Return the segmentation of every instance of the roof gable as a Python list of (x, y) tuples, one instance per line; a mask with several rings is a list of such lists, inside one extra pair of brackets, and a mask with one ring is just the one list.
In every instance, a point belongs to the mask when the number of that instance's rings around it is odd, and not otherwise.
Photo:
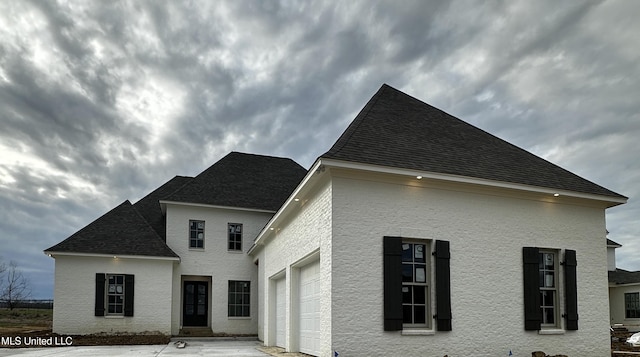
[(156, 232), (138, 212), (132, 204), (127, 200), (58, 244), (48, 248), (46, 252), (65, 252), (116, 255), (129, 255), (163, 257), (179, 257), (164, 242)]
[(325, 158), (376, 165), (477, 178), (621, 198), (625, 197), (587, 180), (442, 111), (385, 84), (379, 89), (333, 146), (320, 158)]
[(174, 193), (164, 199), (168, 201), (184, 202), (262, 210), (275, 211), (281, 206), (308, 171), (291, 159), (235, 152), (231, 152)]

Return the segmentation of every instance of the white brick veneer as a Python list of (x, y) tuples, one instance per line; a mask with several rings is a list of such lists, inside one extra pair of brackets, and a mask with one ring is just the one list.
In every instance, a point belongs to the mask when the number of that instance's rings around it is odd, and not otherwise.
[[(55, 280), (53, 322), (53, 332), (61, 334), (86, 334), (103, 332), (110, 333), (127, 332), (131, 333), (150, 332), (170, 333), (171, 285), (172, 267), (175, 262), (164, 260), (139, 259), (104, 257), (59, 256), (55, 256)], [(95, 303), (95, 273), (134, 274), (134, 317), (94, 317)]]
[[(260, 230), (274, 213), (177, 204), (167, 204), (166, 218), (167, 222), (167, 245), (181, 257), (181, 263), (176, 265), (173, 274), (173, 284), (171, 316), (171, 332), (177, 334), (182, 324), (182, 277), (186, 276), (210, 278), (212, 282), (209, 293), (209, 321), (213, 331), (234, 334), (256, 334), (258, 317), (257, 278), (257, 267), (246, 253)], [(242, 280), (251, 282), (251, 305), (250, 318), (228, 318), (228, 280)], [(205, 235), (204, 250), (189, 249), (189, 220), (205, 220)], [(243, 223), (243, 252), (230, 252), (227, 248), (227, 223)]]
[[(572, 356), (604, 356), (609, 354), (607, 278), (606, 270), (607, 262), (604, 244), (605, 224), (603, 209), (501, 196), (496, 193), (458, 192), (449, 188), (427, 188), (338, 177), (333, 179), (333, 202), (332, 341), (332, 348), (345, 356), (395, 355), (410, 356), (438, 355), (463, 356), (507, 356), (511, 350), (514, 356), (526, 356), (539, 349), (549, 354), (566, 354)], [(403, 336), (398, 332), (383, 332), (383, 303), (382, 238), (386, 235), (447, 240), (451, 243), (451, 296), (453, 332), (437, 332), (432, 336)], [(522, 251), (524, 245), (558, 249), (573, 249), (577, 251), (579, 331), (568, 331), (562, 335), (544, 335), (524, 330)], [(560, 301), (564, 297), (560, 288)]]
[[(303, 257), (319, 249), (322, 285), (321, 318), (321, 356), (332, 356), (335, 350), (342, 356), (400, 355), (405, 356), (502, 356), (526, 356), (539, 349), (549, 354), (566, 354), (572, 356), (604, 356), (609, 354), (607, 276), (607, 258), (603, 240), (605, 232), (604, 209), (560, 198), (543, 201), (512, 191), (484, 188), (467, 184), (438, 184), (378, 175), (358, 175), (333, 170), (331, 180), (316, 185), (317, 189), (279, 228), (278, 233), (265, 239), (265, 246), (256, 250), (255, 258), (260, 261), (260, 336), (268, 346), (275, 342), (270, 329), (270, 278), (284, 271), (287, 281), (287, 348), (296, 351), (295, 319), (291, 311), (296, 269), (291, 266)], [(454, 331), (448, 332), (435, 331), (432, 335), (402, 336), (400, 332), (383, 332), (383, 302), (382, 239), (386, 235), (435, 240), (446, 240), (451, 242), (451, 299)], [(524, 246), (558, 249), (573, 249), (577, 251), (579, 330), (557, 335), (541, 335), (534, 331), (524, 331), (522, 252)], [(563, 290), (559, 289), (560, 306), (563, 310)]]
[(262, 302), (261, 307), (260, 324), (263, 330), (259, 337), (268, 345), (275, 345), (275, 331), (271, 331), (272, 323), (269, 310), (273, 311), (271, 305), (273, 296), (269, 292), (269, 287), (274, 288), (274, 284), (270, 284), (270, 278), (277, 274), (285, 273), (286, 285), (286, 326), (285, 330), (287, 350), (297, 351), (299, 347), (299, 340), (295, 332), (298, 327), (293, 311), (297, 303), (295, 293), (298, 287), (297, 282), (301, 259), (319, 253), (320, 265), (320, 288), (322, 292), (320, 303), (321, 318), (320, 326), (322, 346), (320, 355), (331, 355), (331, 285), (332, 278), (331, 235), (331, 187), (326, 181), (314, 192), (308, 195), (296, 204), (297, 215), (295, 220), (285, 222), (276, 228), (277, 232), (271, 239), (265, 248), (258, 253), (261, 277), (260, 294)]

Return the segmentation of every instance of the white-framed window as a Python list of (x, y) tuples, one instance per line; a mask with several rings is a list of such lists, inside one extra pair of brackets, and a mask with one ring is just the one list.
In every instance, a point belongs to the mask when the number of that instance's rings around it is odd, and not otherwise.
[(242, 237), (243, 225), (239, 223), (228, 223), (228, 251), (242, 251)]
[(239, 281), (229, 280), (228, 295), (228, 317), (250, 317), (250, 281)]
[(631, 293), (625, 293), (625, 318), (640, 318), (640, 293), (636, 292)]
[(107, 275), (106, 284), (107, 284), (106, 288), (107, 308), (106, 315), (124, 315), (125, 286), (124, 275)]
[(414, 327), (428, 327), (431, 320), (429, 317), (429, 283), (430, 279), (429, 252), (429, 247), (426, 241), (407, 241), (403, 240), (402, 245), (402, 298), (403, 320), (403, 327), (409, 328)]
[(556, 251), (548, 250), (541, 250), (539, 253), (539, 291), (540, 291), (541, 327), (558, 327), (558, 255)]
[(204, 244), (205, 232), (204, 233), (205, 226), (205, 222), (200, 220), (189, 220), (189, 248), (204, 248)]

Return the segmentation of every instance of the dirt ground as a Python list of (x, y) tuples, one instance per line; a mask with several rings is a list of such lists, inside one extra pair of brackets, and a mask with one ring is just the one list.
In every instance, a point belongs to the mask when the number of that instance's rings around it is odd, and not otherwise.
[[(73, 338), (73, 345), (78, 346), (113, 345), (139, 345), (168, 344), (170, 340), (169, 336), (158, 334), (109, 335), (102, 334), (82, 335), (60, 335), (52, 333), (51, 329), (52, 325), (52, 310), (48, 309), (16, 309), (12, 310), (0, 309), (0, 336), (5, 337), (39, 337), (43, 338), (52, 337), (67, 337), (69, 336)], [(12, 347), (10, 346), (1, 346), (4, 347)]]
[(615, 351), (623, 351), (640, 352), (640, 347), (632, 347), (626, 343), (627, 338), (629, 338), (634, 332), (620, 331), (615, 331), (611, 333), (611, 344), (612, 356), (617, 357), (612, 353)]
[[(19, 336), (23, 338), (28, 337), (40, 337), (44, 338), (51, 337), (62, 337), (60, 338), (72, 337), (74, 346), (88, 346), (111, 345), (157, 345), (168, 344), (170, 341), (170, 337), (166, 335), (156, 334), (139, 334), (117, 335), (105, 335), (101, 334), (81, 335), (61, 335), (53, 333), (50, 329), (45, 330), (18, 331), (8, 332), (4, 332), (0, 331), (0, 335), (4, 337), (15, 337)], [(12, 347), (10, 346), (1, 346), (4, 347)]]

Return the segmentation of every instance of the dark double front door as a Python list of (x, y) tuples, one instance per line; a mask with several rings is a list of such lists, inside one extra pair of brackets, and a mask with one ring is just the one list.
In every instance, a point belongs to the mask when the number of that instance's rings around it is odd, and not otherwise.
[(183, 288), (183, 326), (207, 326), (208, 314), (208, 282), (202, 281), (185, 281)]

